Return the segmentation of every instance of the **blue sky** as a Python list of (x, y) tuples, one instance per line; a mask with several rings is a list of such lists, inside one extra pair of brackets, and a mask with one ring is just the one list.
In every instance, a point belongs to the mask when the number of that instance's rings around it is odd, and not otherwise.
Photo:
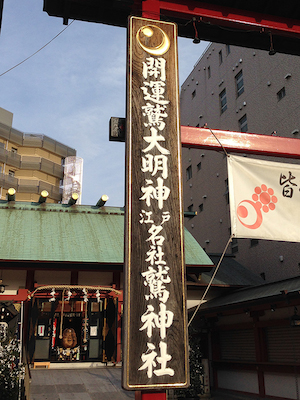
[[(125, 147), (123, 143), (109, 142), (109, 120), (111, 116), (125, 117), (126, 61), (126, 29), (99, 24), (78, 21), (74, 21), (64, 32), (29, 60), (0, 77), (0, 106), (14, 114), (13, 127), (26, 133), (45, 134), (77, 150), (77, 155), (83, 158), (83, 183), (82, 204), (95, 204), (102, 194), (106, 194), (110, 197), (107, 205), (116, 206), (124, 206), (124, 179)], [(51, 17), (43, 11), (43, 0), (5, 0), (0, 38), (0, 75), (37, 51), (65, 28), (61, 18)], [(202, 42), (198, 45), (193, 44), (192, 40), (179, 38), (179, 83), (183, 83), (208, 43)]]

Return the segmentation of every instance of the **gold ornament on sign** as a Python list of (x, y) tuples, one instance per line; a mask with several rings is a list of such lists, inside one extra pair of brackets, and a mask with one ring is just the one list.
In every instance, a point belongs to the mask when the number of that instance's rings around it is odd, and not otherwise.
[(144, 50), (148, 53), (155, 56), (160, 56), (164, 54), (169, 50), (170, 46), (170, 40), (168, 36), (162, 29), (157, 26), (153, 25), (147, 25), (140, 28), (137, 32), (136, 37), (139, 44), (142, 48)]

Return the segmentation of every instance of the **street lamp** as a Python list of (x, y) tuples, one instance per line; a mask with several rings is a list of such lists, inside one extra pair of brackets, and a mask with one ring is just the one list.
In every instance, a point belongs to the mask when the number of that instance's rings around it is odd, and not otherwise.
[(79, 197), (79, 194), (77, 193), (73, 193), (70, 198), (68, 202), (68, 205), (72, 205), (71, 206), (75, 204), (77, 201)]
[(105, 204), (109, 198), (107, 195), (102, 195), (102, 196), (98, 201), (96, 204), (97, 207), (101, 207), (105, 205)]
[(15, 201), (15, 196), (16, 190), (13, 188), (9, 188), (7, 192), (7, 201)]
[(47, 198), (49, 194), (47, 190), (43, 190), (40, 195), (38, 203), (39, 202), (41, 204), (45, 202), (46, 202)]

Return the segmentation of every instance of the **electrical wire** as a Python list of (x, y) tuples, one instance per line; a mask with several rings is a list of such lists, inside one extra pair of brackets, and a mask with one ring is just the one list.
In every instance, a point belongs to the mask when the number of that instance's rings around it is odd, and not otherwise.
[(67, 26), (55, 36), (48, 42), (38, 50), (25, 59), (9, 69), (4, 72), (0, 74), (0, 77), (4, 75), (22, 64), (34, 56), (42, 50), (52, 42), (66, 30), (75, 20), (72, 20), (68, 26)]

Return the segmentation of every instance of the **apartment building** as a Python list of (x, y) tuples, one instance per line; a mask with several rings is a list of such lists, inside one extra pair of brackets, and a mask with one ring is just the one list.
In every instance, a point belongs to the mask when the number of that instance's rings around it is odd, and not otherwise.
[(38, 201), (41, 192), (45, 189), (48, 193), (48, 203), (56, 203), (62, 201), (62, 194), (60, 188), (64, 175), (63, 166), (65, 158), (71, 156), (76, 156), (76, 150), (46, 136), (41, 134), (26, 134), (12, 127), (13, 117), (12, 113), (0, 107), (0, 199), (6, 199), (8, 189), (13, 187), (16, 191), (15, 197), (17, 201), (30, 201), (34, 202)]
[[(270, 55), (268, 52), (223, 44), (211, 43), (196, 64), (181, 88), (181, 125), (200, 127), (206, 126), (212, 130), (217, 129), (272, 135), (294, 138), (300, 138), (300, 110), (298, 96), (300, 89), (300, 66), (298, 57), (281, 54)], [(185, 209), (198, 212), (196, 216), (186, 221), (186, 226), (208, 254), (222, 253), (230, 236), (229, 201), (226, 158), (223, 151), (210, 151), (198, 149), (183, 149), (184, 199)], [(298, 276), (300, 271), (300, 244), (274, 241), (242, 239), (234, 239), (228, 252), (234, 255), (236, 260), (269, 282)], [(299, 161), (288, 159), (289, 164)]]

